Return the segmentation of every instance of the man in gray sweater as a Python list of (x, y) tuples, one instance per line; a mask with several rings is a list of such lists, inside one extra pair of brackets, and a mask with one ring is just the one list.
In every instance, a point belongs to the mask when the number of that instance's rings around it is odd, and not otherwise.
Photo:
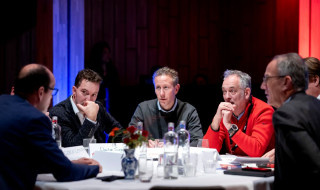
[(197, 146), (197, 141), (203, 137), (202, 127), (200, 121), (197, 111), (193, 106), (188, 103), (179, 100), (175, 97), (180, 88), (179, 80), (178, 76), (178, 72), (168, 67), (164, 67), (157, 70), (153, 75), (153, 81), (157, 98), (152, 100), (145, 101), (139, 104), (134, 113), (132, 117), (131, 121), (129, 125), (136, 125), (138, 121), (143, 122), (144, 130), (149, 131), (149, 147), (162, 146), (156, 143), (158, 143), (157, 139), (162, 139), (164, 135), (168, 130), (168, 122), (175, 122), (175, 131), (179, 130), (179, 122), (183, 119), (186, 123), (186, 128), (190, 134), (190, 146)]

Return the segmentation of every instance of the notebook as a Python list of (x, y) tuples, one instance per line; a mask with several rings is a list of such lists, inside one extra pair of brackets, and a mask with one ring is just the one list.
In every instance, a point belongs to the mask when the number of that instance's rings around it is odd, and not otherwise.
[(274, 176), (274, 171), (273, 171), (269, 169), (263, 170), (258, 170), (261, 168), (254, 169), (250, 169), (250, 170), (243, 168), (234, 168), (236, 169), (232, 169), (224, 171), (224, 174), (237, 175), (251, 176), (260, 177), (265, 177)]

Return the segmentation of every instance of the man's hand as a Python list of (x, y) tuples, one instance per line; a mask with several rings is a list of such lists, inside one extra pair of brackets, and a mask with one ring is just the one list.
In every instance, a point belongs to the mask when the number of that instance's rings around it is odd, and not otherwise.
[(219, 105), (216, 113), (211, 124), (212, 129), (215, 131), (217, 131), (219, 128), (220, 122), (223, 117), (223, 111), (227, 111), (231, 112), (231, 116), (234, 110), (234, 105), (229, 102), (221, 102)]
[(152, 140), (148, 140), (148, 148), (162, 148), (164, 146), (164, 142), (162, 141), (159, 140), (161, 139), (155, 139), (154, 141)]
[(75, 160), (70, 161), (73, 163), (79, 164), (90, 165), (98, 165), (99, 167), (99, 173), (103, 172), (102, 171), (102, 166), (95, 160), (90, 158), (86, 158), (85, 157)]
[(85, 117), (93, 121), (96, 121), (97, 117), (97, 114), (99, 110), (99, 105), (92, 101), (86, 101), (82, 104), (84, 105), (78, 104), (77, 105), (78, 109), (85, 115)]
[(232, 113), (234, 112), (227, 110), (222, 110), (223, 119), (223, 123), (227, 130), (228, 130), (230, 129), (232, 124), (231, 121)]
[(155, 148), (156, 144), (156, 142), (152, 140), (148, 140), (148, 148)]
[(269, 158), (269, 162), (274, 163), (275, 157), (275, 149), (273, 149), (263, 155), (262, 157), (264, 157)]

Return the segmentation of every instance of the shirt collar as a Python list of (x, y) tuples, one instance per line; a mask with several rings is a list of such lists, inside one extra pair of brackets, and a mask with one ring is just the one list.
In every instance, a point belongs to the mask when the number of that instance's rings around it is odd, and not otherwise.
[(286, 100), (285, 100), (283, 104), (287, 103), (288, 102), (292, 99), (292, 96), (291, 96)]
[(245, 111), (244, 111), (240, 114), (238, 115), (240, 116), (237, 116), (233, 114), (234, 117), (239, 121), (242, 116), (244, 115)]
[(320, 100), (320, 93), (317, 98), (318, 99)]
[(75, 113), (76, 114), (80, 113), (80, 112), (73, 100), (72, 96), (70, 96), (70, 99), (73, 110)]
[(177, 105), (177, 99), (176, 97), (174, 105), (171, 110), (167, 111), (162, 109), (158, 100), (157, 101), (158, 110), (163, 112), (168, 113), (174, 111)]

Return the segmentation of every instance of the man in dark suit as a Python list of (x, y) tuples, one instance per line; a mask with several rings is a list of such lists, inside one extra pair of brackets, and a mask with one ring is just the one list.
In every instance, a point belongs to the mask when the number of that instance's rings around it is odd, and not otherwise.
[(320, 177), (320, 101), (314, 97), (306, 94), (305, 90), (308, 86), (308, 73), (306, 65), (300, 56), (294, 52), (286, 54), (275, 56), (266, 69), (261, 87), (265, 92), (269, 104), (277, 108), (273, 116), (273, 123), (275, 130), (276, 137), (275, 156), (275, 189), (308, 189), (317, 188)]
[(62, 146), (65, 147), (83, 145), (83, 139), (92, 137), (96, 138), (98, 143), (106, 143), (106, 134), (109, 134), (114, 127), (122, 128), (119, 122), (114, 119), (105, 109), (102, 104), (96, 101), (102, 79), (95, 71), (88, 69), (83, 69), (77, 74), (74, 85), (72, 88), (72, 95), (49, 110), (50, 116), (58, 116), (58, 122), (61, 127), (62, 132)]
[(63, 154), (52, 137), (52, 127), (49, 118), (44, 114), (47, 110), (50, 104), (52, 96), (54, 90), (55, 80), (51, 71), (42, 65), (34, 64), (30, 64), (22, 68), (16, 80), (14, 91), (15, 95), (4, 95), (0, 96), (0, 145), (1, 149), (0, 154), (0, 178), (4, 179), (0, 182), (0, 189), (6, 188), (13, 189), (32, 189), (35, 183), (37, 174), (43, 172), (52, 173), (58, 181), (68, 181), (79, 180), (96, 176), (101, 169), (96, 161), (90, 163), (96, 165), (84, 165), (81, 160), (75, 161), (82, 164), (74, 164)]

